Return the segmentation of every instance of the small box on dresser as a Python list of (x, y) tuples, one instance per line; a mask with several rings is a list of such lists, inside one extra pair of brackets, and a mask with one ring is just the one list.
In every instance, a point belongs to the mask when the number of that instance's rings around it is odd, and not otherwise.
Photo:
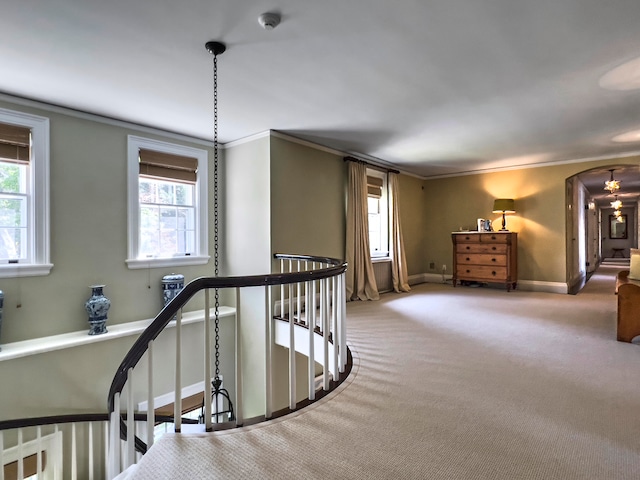
[(517, 287), (517, 233), (511, 232), (452, 232), (453, 250), (453, 286), (464, 281), (489, 283), (504, 283), (508, 291)]

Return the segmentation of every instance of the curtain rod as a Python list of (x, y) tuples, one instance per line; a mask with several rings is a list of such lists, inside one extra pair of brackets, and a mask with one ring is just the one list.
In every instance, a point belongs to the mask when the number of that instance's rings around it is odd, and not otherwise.
[(342, 159), (346, 162), (348, 161), (353, 162), (360, 163), (372, 168), (390, 173), (400, 174), (400, 171), (394, 169), (390, 169), (377, 165), (369, 163), (363, 160), (361, 160), (351, 156), (347, 156)]

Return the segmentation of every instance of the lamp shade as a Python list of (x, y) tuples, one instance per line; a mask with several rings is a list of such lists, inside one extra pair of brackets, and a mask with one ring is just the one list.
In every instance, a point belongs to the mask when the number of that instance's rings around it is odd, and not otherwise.
[(494, 199), (493, 213), (515, 213), (515, 203), (513, 199)]

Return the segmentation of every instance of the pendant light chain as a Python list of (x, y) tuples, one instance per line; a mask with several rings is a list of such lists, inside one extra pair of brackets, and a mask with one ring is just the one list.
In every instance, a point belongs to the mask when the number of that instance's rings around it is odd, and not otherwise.
[[(214, 269), (215, 277), (219, 276), (219, 185), (218, 187), (219, 176), (218, 172), (219, 168), (218, 143), (218, 101), (217, 82), (218, 78), (217, 73), (217, 54), (214, 54), (213, 61), (214, 103)], [(219, 290), (217, 287), (215, 290), (215, 379), (219, 389), (219, 306)]]

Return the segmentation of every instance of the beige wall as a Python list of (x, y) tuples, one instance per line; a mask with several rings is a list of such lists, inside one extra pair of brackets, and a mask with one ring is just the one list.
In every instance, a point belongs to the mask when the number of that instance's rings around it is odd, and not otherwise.
[(428, 215), (427, 193), (424, 180), (406, 175), (399, 175), (400, 214), (409, 276), (418, 275), (429, 272), (429, 257), (428, 253), (430, 246), (427, 221)]
[[(213, 157), (210, 147), (170, 135), (162, 135), (132, 126), (105, 123), (88, 116), (81, 118), (58, 111), (52, 111), (0, 101), (0, 107), (50, 118), (50, 191), (51, 260), (54, 265), (49, 276), (0, 279), (0, 287), (5, 296), (0, 344), (89, 329), (84, 304), (90, 295), (89, 284), (106, 283), (105, 293), (112, 301), (107, 326), (155, 317), (162, 307), (161, 276), (174, 272), (184, 274), (186, 281), (212, 273), (211, 265), (141, 270), (129, 270), (125, 263), (127, 252), (127, 135), (131, 134), (209, 150), (210, 161)], [(136, 338), (131, 337), (1, 362), (2, 392), (21, 392), (16, 395), (3, 395), (0, 399), (0, 419), (80, 411), (106, 411), (106, 396), (117, 367)], [(213, 246), (213, 212), (209, 211), (209, 246)], [(202, 299), (199, 295), (185, 310), (202, 309)], [(197, 336), (184, 339), (187, 347), (191, 338), (199, 343)], [(162, 380), (158, 379), (158, 388), (164, 388)], [(212, 185), (213, 171), (211, 167), (209, 182)], [(191, 380), (187, 374), (184, 385)]]
[(425, 181), (427, 209), (427, 249), (428, 261), (435, 261), (436, 265), (447, 264), (451, 274), (452, 250), (450, 232), (465, 228), (476, 228), (476, 218), (488, 218), (493, 220), (494, 229), (501, 229), (501, 215), (491, 213), (494, 198), (515, 198), (517, 214), (507, 216), (507, 228), (518, 233), (518, 277), (520, 281), (566, 283), (565, 198), (565, 180), (578, 173), (600, 166), (615, 164), (638, 164), (638, 157), (628, 157), (541, 167), (429, 180)]
[(341, 156), (280, 138), (272, 135), (271, 142), (271, 205), (272, 227), (271, 233), (273, 253), (289, 253), (344, 258), (345, 240), (346, 190), (346, 165)]

